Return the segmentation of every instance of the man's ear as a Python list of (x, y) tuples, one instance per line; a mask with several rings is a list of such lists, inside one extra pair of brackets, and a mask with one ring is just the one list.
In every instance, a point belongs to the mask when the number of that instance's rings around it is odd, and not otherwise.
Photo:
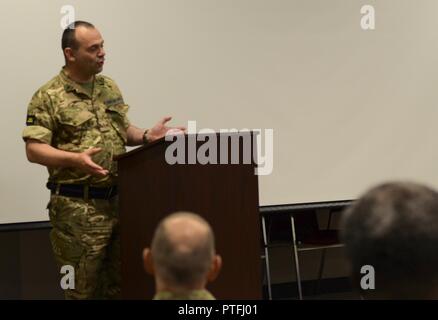
[(146, 272), (152, 275), (154, 275), (155, 272), (153, 264), (153, 260), (152, 256), (151, 251), (149, 248), (145, 248), (143, 251), (143, 260), (144, 268)]
[(215, 280), (219, 274), (222, 266), (222, 259), (220, 255), (215, 255), (213, 258), (211, 265), (210, 270), (207, 276), (208, 283), (209, 282), (211, 282)]
[(68, 62), (75, 62), (76, 59), (74, 55), (73, 49), (69, 47), (68, 47), (64, 49), (64, 53), (65, 57)]

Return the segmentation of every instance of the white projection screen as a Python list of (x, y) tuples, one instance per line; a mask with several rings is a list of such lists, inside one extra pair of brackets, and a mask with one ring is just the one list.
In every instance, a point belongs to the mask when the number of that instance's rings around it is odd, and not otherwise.
[[(107, 56), (104, 72), (118, 83), (130, 108), (130, 121), (140, 127), (150, 127), (164, 115), (173, 115), (173, 125), (186, 125), (189, 120), (197, 120), (197, 128), (228, 129), (274, 129), (273, 173), (259, 178), (260, 205), (277, 205), (354, 199), (372, 185), (388, 180), (409, 179), (438, 187), (438, 0), (386, 0), (382, 1), (334, 0), (92, 0), (60, 1), (2, 0), (0, 4), (2, 14), (0, 70), (2, 115), (0, 119), (2, 153), (0, 169), (0, 223), (48, 221), (46, 207), (50, 194), (45, 187), (47, 172), (45, 168), (27, 161), (21, 134), (24, 127), (27, 105), (32, 95), (39, 87), (58, 73), (64, 62), (60, 47), (62, 6), (73, 5), (77, 19), (89, 21), (96, 25), (104, 36)], [(361, 7), (366, 4), (375, 8), (375, 30), (361, 29)]]

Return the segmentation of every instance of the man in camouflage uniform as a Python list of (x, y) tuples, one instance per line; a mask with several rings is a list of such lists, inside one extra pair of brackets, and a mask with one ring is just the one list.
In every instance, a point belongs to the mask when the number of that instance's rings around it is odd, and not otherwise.
[(64, 265), (74, 266), (75, 272), (75, 288), (65, 292), (66, 298), (77, 299), (102, 298), (118, 298), (120, 291), (120, 248), (119, 243), (117, 199), (117, 167), (113, 157), (125, 152), (125, 145), (134, 146), (162, 138), (170, 128), (165, 125), (171, 118), (165, 118), (149, 130), (140, 129), (130, 124), (127, 115), (128, 106), (124, 103), (121, 92), (113, 80), (98, 74), (102, 71), (105, 55), (102, 38), (98, 30), (90, 23), (79, 21), (65, 29), (62, 38), (62, 48), (64, 53), (66, 64), (59, 74), (39, 89), (33, 96), (28, 108), (26, 127), (23, 132), (28, 160), (46, 166), (49, 172), (49, 179), (47, 186), (51, 191), (51, 198), (48, 206), (50, 219), (53, 227), (50, 236), (55, 257), (60, 267)]
[(147, 272), (155, 276), (156, 289), (155, 300), (214, 300), (214, 296), (205, 289), (207, 282), (214, 280), (219, 273), (222, 261), (220, 256), (215, 253), (214, 235), (210, 225), (200, 216), (192, 213), (180, 212), (171, 215), (162, 220), (158, 226), (153, 237), (151, 249), (145, 248), (143, 254), (144, 265)]

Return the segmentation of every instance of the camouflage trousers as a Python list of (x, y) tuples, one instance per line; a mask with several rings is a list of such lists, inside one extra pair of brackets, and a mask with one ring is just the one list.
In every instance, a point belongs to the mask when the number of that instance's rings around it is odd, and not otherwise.
[(54, 254), (60, 270), (63, 265), (71, 265), (74, 269), (74, 276), (75, 282), (74, 289), (65, 289), (65, 299), (115, 299), (119, 297), (120, 291), (120, 242), (118, 216), (118, 200), (116, 196), (110, 200), (102, 200), (98, 199), (86, 200), (79, 198), (73, 198), (56, 195), (52, 195), (48, 206), (50, 218), (53, 228), (50, 234), (50, 238)]

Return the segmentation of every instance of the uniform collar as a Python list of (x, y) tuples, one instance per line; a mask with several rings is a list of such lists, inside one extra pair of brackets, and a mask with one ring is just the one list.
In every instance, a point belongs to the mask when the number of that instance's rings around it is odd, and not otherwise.
[[(65, 91), (68, 92), (74, 92), (82, 94), (86, 96), (91, 99), (92, 97), (85, 91), (81, 85), (70, 78), (67, 74), (65, 70), (65, 65), (61, 70), (59, 75), (64, 86)], [(100, 85), (103, 85), (104, 80), (105, 79), (101, 76), (96, 75), (94, 81), (95, 81), (94, 96), (98, 97), (101, 91), (100, 88)]]

